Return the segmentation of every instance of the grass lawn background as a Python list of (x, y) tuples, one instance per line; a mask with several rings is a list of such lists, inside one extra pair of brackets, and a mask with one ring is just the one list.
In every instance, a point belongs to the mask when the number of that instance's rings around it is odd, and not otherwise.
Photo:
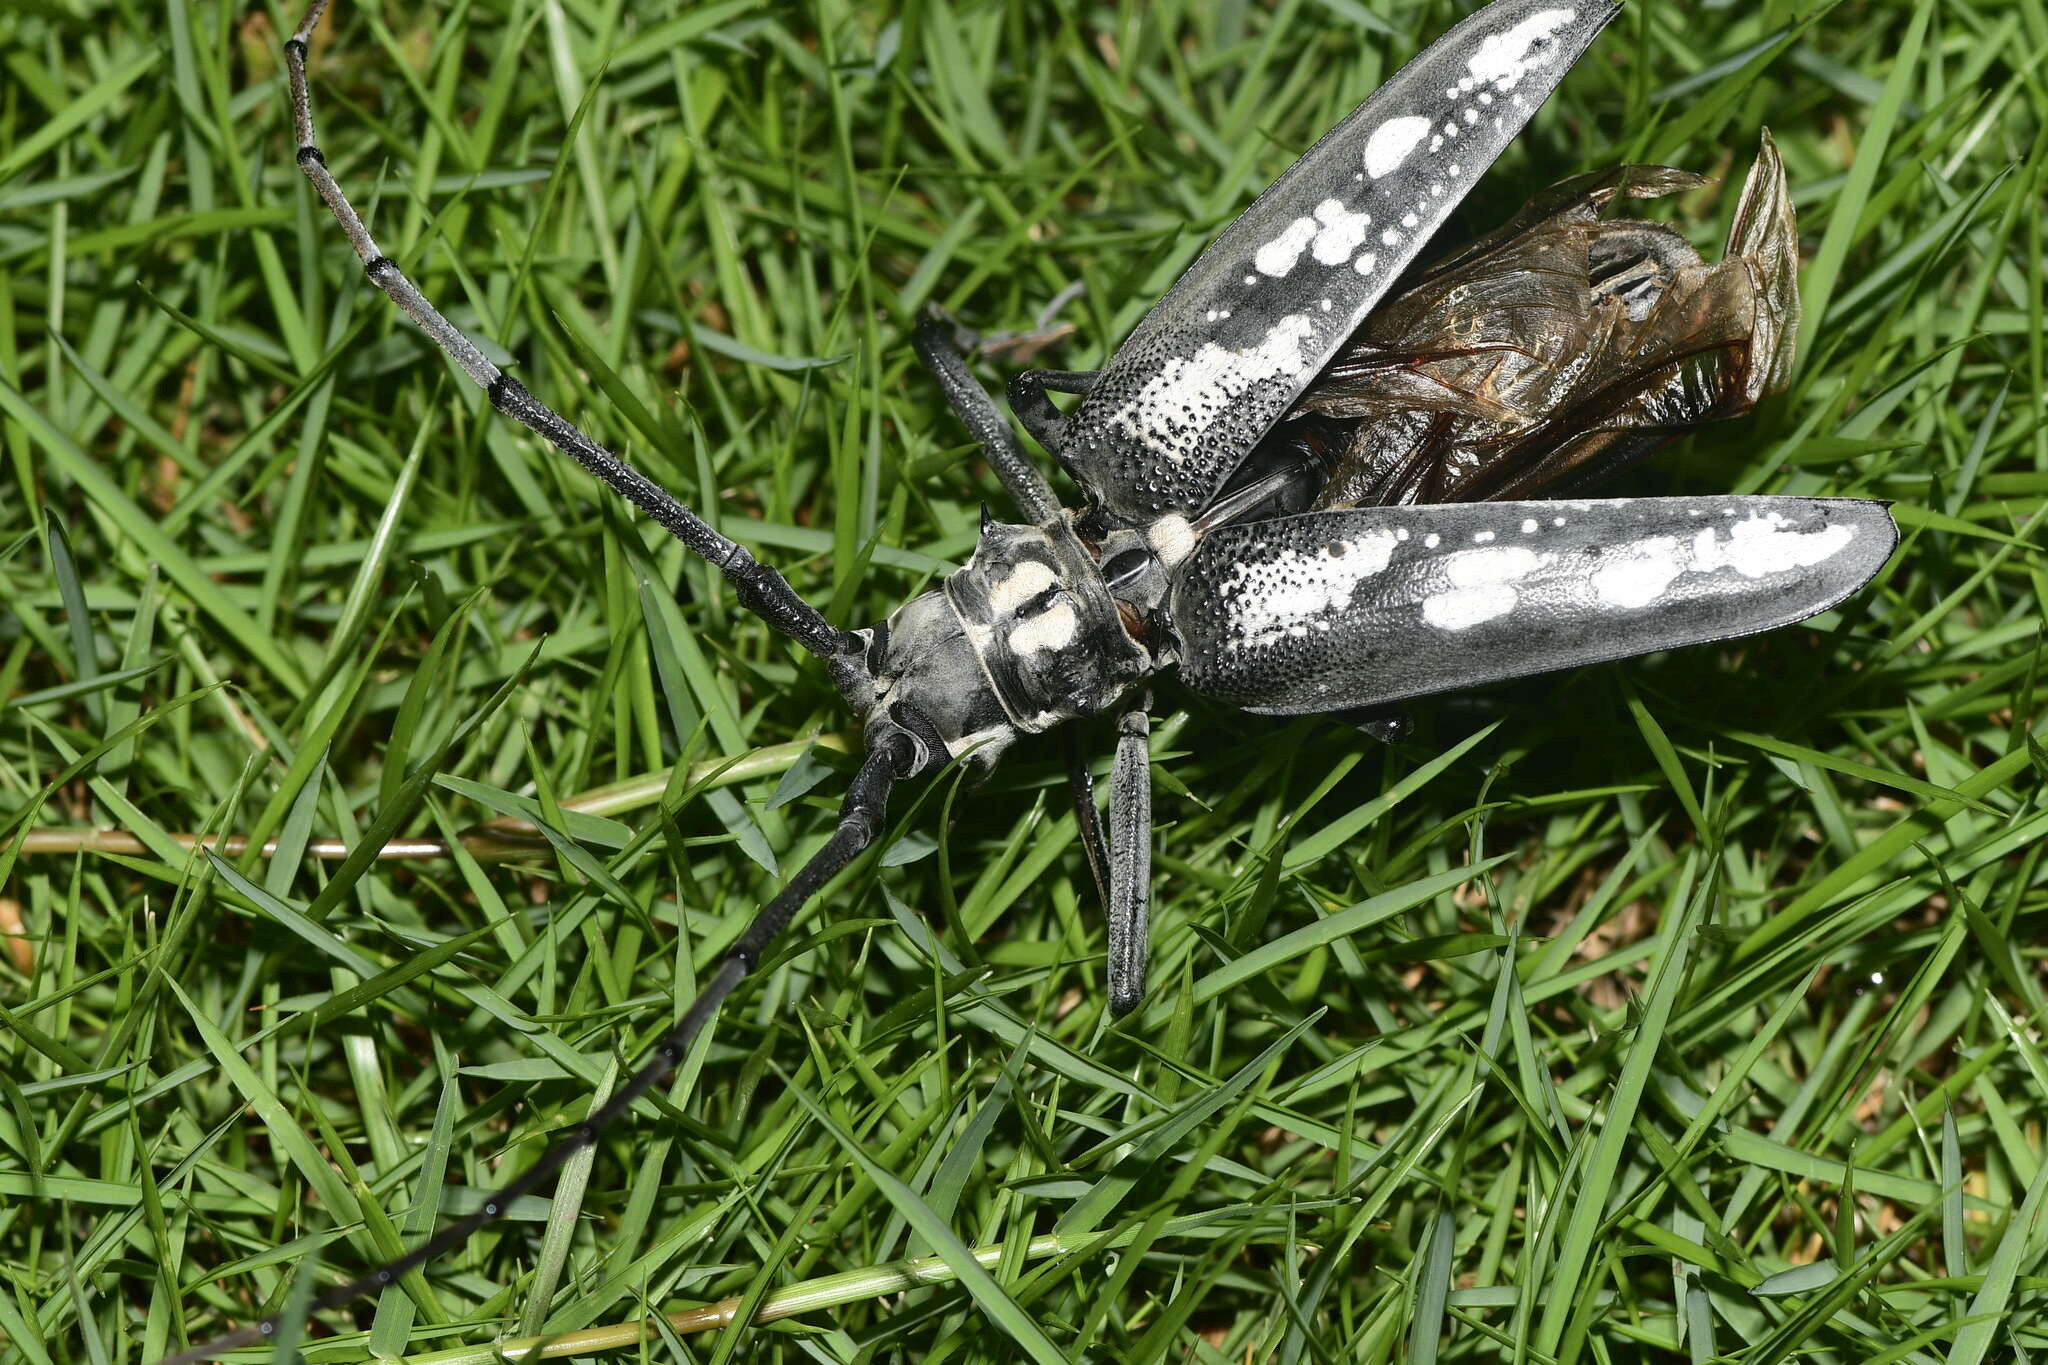
[[(1114, 1026), (1104, 1010), (1101, 924), (1051, 741), (1024, 747), (978, 792), (949, 777), (899, 792), (884, 850), (844, 875), (723, 1013), (707, 1055), (539, 1199), (401, 1287), (307, 1329), (314, 1361), (409, 1353), (486, 1362), (497, 1333), (567, 1332), (716, 1300), (814, 1310), (766, 1328), (656, 1339), (647, 1352), (703, 1361), (2002, 1360), (2039, 1352), (2045, 1090), (2039, 517), (2048, 497), (2043, 325), (2045, 0), (1632, 3), (1457, 220), (1477, 232), (1555, 178), (1632, 159), (1741, 178), (1767, 123), (1783, 147), (1802, 220), (1806, 330), (1794, 391), (1669, 453), (1612, 492), (1816, 492), (1896, 499), (1905, 543), (1873, 588), (1806, 627), (1422, 707), (1416, 737), (1391, 753), (1329, 721), (1267, 722), (1161, 689), (1153, 998)], [(0, 13), (0, 921), (0, 1340), (25, 1362), (143, 1362), (284, 1304), (298, 1266), (324, 1286), (376, 1262), (531, 1162), (668, 1022), (751, 913), (831, 827), (848, 724), (821, 670), (744, 615), (707, 571), (486, 405), (374, 291), (292, 164), (279, 43), (296, 11), (75, 0)], [(930, 302), (987, 331), (1022, 330), (1072, 281), (1071, 335), (1036, 363), (1092, 367), (1235, 210), (1464, 6), (1425, 0), (1140, 5), (343, 4), (313, 46), (322, 145), (390, 255), (533, 389), (718, 521), (848, 625), (873, 621), (964, 557), (997, 487), (910, 353), (908, 322)], [(1697, 241), (1718, 251), (1732, 185), (1674, 206)], [(540, 821), (546, 840), (473, 832), (503, 818)], [(200, 833), (277, 845), (197, 853)]]

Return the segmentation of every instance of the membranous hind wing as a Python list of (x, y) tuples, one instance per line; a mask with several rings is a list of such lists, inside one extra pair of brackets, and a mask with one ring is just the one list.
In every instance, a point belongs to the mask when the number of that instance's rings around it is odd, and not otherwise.
[(1617, 12), (1610, 0), (1498, 0), (1445, 33), (1328, 133), (1221, 235), (1132, 332), (1062, 427), (1057, 455), (1108, 519), (1135, 526), (1202, 509), (1335, 353)]
[(1898, 535), (1885, 504), (1873, 501), (1771, 497), (1688, 497), (1344, 509), (1223, 527), (1204, 538), (1175, 576), (1170, 612), (1182, 640), (1181, 678), (1196, 691), (1257, 713), (1310, 714), (1358, 708), (1769, 630), (1822, 612), (1861, 588), (1887, 561)]
[(1324, 508), (1525, 498), (1580, 490), (1703, 422), (1742, 415), (1788, 379), (1799, 318), (1796, 229), (1780, 157), (1767, 135), (1738, 207), (1723, 259), (1711, 267), (1674, 228), (1610, 217), (1614, 203), (1687, 191), (1708, 182), (1670, 167), (1634, 166), (1569, 181), (1538, 198), (1501, 229), (1430, 269), (1380, 306), (1301, 400), (1281, 434), (1318, 456), (1331, 472), (1316, 505)]

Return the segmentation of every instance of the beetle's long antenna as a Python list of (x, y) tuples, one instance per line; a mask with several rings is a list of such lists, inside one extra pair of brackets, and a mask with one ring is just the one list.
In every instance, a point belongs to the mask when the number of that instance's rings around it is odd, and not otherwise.
[(860, 650), (860, 638), (831, 626), (779, 573), (757, 562), (745, 548), (714, 530), (690, 509), (531, 395), (518, 381), (497, 368), (461, 330), (449, 322), (381, 250), (327, 168), (316, 140), (306, 66), (309, 40), (330, 0), (314, 0), (285, 48), (299, 166), (341, 226), (373, 282), (483, 390), (500, 413), (529, 428), (630, 501), (723, 574), (736, 589), (743, 604), (772, 627), (821, 657)]
[[(503, 1215), (517, 1199), (537, 1189), (575, 1154), (591, 1144), (640, 1097), (659, 1082), (686, 1056), (705, 1026), (799, 910), (873, 841), (883, 828), (889, 791), (914, 761), (908, 736), (895, 732), (883, 734), (864, 759), (844, 799), (834, 834), (750, 923), (676, 1025), (660, 1039), (639, 1069), (606, 1101), (548, 1150), (536, 1164), (487, 1198), (482, 1205), (405, 1254), (312, 1300), (308, 1313), (325, 1312), (392, 1285), (404, 1275), (464, 1243), (481, 1228)], [(274, 1337), (281, 1316), (274, 1315), (166, 1358), (159, 1365), (189, 1365)]]

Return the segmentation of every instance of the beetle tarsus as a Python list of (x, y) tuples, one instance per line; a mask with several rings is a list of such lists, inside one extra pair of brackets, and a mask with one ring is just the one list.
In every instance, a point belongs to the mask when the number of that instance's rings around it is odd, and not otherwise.
[(1064, 434), (1067, 418), (1047, 397), (1048, 391), (1084, 395), (1092, 389), (1099, 371), (1025, 370), (1008, 381), (1007, 396), (1012, 410), (1041, 447), (1058, 456), (1065, 448)]

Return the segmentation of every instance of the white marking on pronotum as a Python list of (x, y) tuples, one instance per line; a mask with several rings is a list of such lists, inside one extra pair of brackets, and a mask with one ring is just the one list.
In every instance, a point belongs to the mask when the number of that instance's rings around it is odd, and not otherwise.
[(1196, 537), (1188, 519), (1176, 513), (1168, 513), (1146, 528), (1146, 538), (1154, 553), (1166, 568), (1172, 569), (1185, 560), (1195, 547)]
[(1429, 625), (1448, 631), (1461, 631), (1511, 612), (1520, 600), (1514, 585), (1550, 563), (1552, 558), (1518, 546), (1464, 551), (1446, 557), (1443, 568), (1453, 587), (1427, 596), (1422, 605), (1422, 616)]
[(947, 745), (949, 756), (959, 757), (985, 744), (999, 743), (1008, 735), (1008, 726), (997, 726), (974, 732), (963, 736)]
[(1078, 615), (1072, 603), (1064, 600), (1055, 603), (1045, 611), (1018, 624), (1008, 634), (1008, 644), (1013, 653), (1024, 655), (1063, 648), (1073, 641), (1078, 632)]
[(1429, 119), (1418, 114), (1391, 119), (1377, 128), (1368, 139), (1364, 152), (1365, 170), (1376, 180), (1391, 173), (1403, 164), (1419, 142), (1429, 131)]
[(994, 585), (989, 594), (990, 615), (998, 618), (1012, 615), (1025, 604), (1053, 585), (1056, 580), (1055, 571), (1048, 565), (1038, 561), (1027, 560), (1018, 564), (1001, 582)]
[(1305, 631), (1316, 618), (1347, 611), (1358, 586), (1387, 569), (1397, 543), (1396, 535), (1382, 531), (1312, 552), (1284, 550), (1261, 566), (1240, 562), (1218, 591), (1228, 620), (1228, 649), (1258, 648)]
[(1485, 38), (1467, 64), (1473, 76), (1480, 81), (1504, 90), (1513, 89), (1529, 70), (1529, 50), (1577, 18), (1574, 9), (1541, 10), (1505, 31)]
[(1603, 605), (1633, 609), (1648, 606), (1664, 593), (1686, 567), (1678, 538), (1658, 535), (1628, 546), (1625, 551), (1613, 557), (1592, 575), (1590, 582), (1596, 596)]
[(1129, 438), (1177, 463), (1187, 459), (1211, 424), (1243, 394), (1269, 379), (1300, 374), (1307, 364), (1302, 354), (1302, 342), (1312, 335), (1312, 324), (1305, 314), (1289, 314), (1277, 319), (1257, 344), (1244, 350), (1230, 350), (1207, 341), (1190, 357), (1175, 357), (1165, 363), (1114, 416), (1111, 423)]
[(1693, 539), (1694, 570), (1704, 573), (1730, 567), (1744, 577), (1753, 579), (1818, 564), (1837, 554), (1853, 540), (1856, 531), (1848, 524), (1835, 524), (1813, 531), (1785, 530), (1789, 520), (1777, 512), (1755, 515), (1730, 526), (1728, 540), (1720, 540), (1711, 528), (1700, 531)]

